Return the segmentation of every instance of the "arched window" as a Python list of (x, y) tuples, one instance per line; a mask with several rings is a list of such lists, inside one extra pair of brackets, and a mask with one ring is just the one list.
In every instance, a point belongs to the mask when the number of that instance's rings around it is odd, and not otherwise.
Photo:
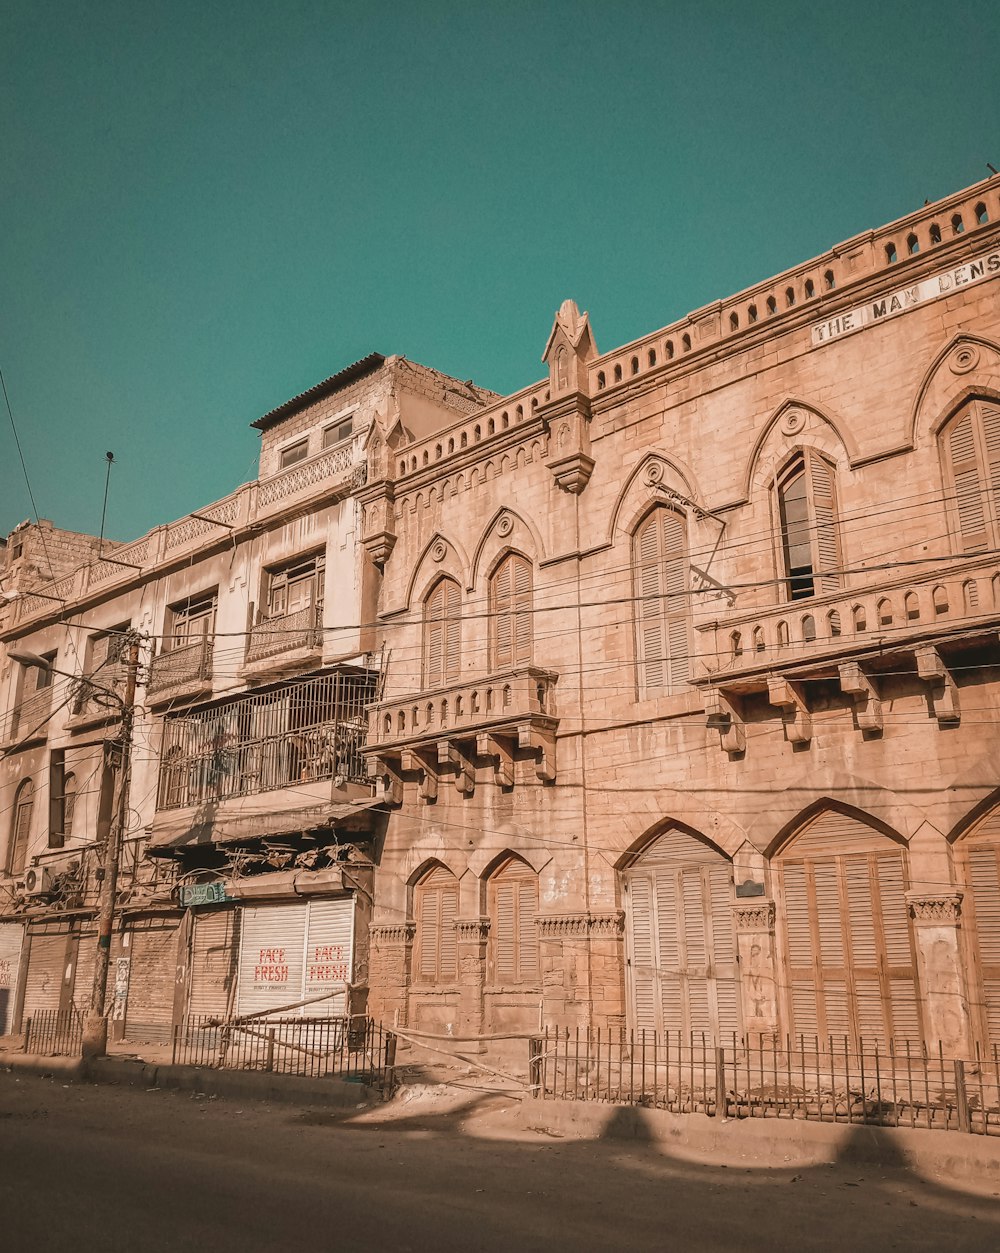
[(904, 605), (906, 617), (908, 621), (919, 621), (920, 617), (920, 609), (919, 598), (915, 592), (910, 591), (906, 593), (904, 600)]
[(954, 235), (957, 235), (963, 233), (965, 228), (961, 214), (957, 213), (952, 216), (951, 223)]
[(756, 304), (751, 304), (748, 308), (747, 315), (749, 323), (755, 323), (758, 319), (758, 312)]
[(7, 862), (7, 874), (18, 875), (24, 871), (29, 847), (34, 795), (34, 783), (29, 779), (22, 782), (18, 789), (15, 797)]
[(931, 244), (936, 245), (942, 243), (942, 234), (940, 226), (935, 223), (930, 226), (929, 236)]
[(891, 242), (885, 245), (885, 256), (888, 264), (894, 264), (897, 260), (897, 250), (894, 242)]
[(510, 553), (499, 564), (491, 577), (489, 587), (491, 623), (492, 665), (494, 670), (510, 669), (531, 664), (533, 626), (532, 619), (532, 568), (530, 562), (518, 553)]
[(430, 870), (414, 887), (415, 949), (414, 968), (418, 982), (438, 984), (457, 981), (458, 972), (456, 923), (459, 907), (459, 894), (458, 881), (445, 867), (437, 866)]
[(797, 454), (786, 465), (776, 481), (777, 500), (787, 597), (794, 600), (836, 590), (841, 586), (840, 559), (833, 466), (811, 448)]
[(834, 638), (839, 637), (842, 633), (841, 617), (838, 610), (834, 609), (827, 614), (827, 622), (830, 636)]
[(986, 224), (989, 220), (988, 212), (985, 203), (981, 202), (975, 206), (974, 212), (976, 219), (977, 225), (981, 225)]
[(909, 255), (915, 255), (919, 253), (919, 241), (917, 235), (911, 233), (907, 238), (907, 250)]
[(524, 862), (512, 857), (497, 870), (488, 882), (488, 910), (490, 922), (490, 960), (492, 982), (499, 985), (531, 984), (538, 980), (538, 948), (535, 918), (538, 910), (538, 885), (536, 873)]
[(777, 310), (777, 303), (775, 297), (769, 296), (767, 299), (766, 304), (767, 310), (769, 315), (774, 315)]
[(736, 331), (739, 326), (739, 319), (738, 315), (735, 311), (730, 314), (729, 322), (731, 331)]
[(689, 677), (689, 606), (687, 594), (688, 570), (684, 521), (679, 514), (666, 507), (658, 507), (648, 514), (633, 536), (633, 566), (635, 583), (638, 684), (641, 697), (677, 690)]
[(946, 493), (952, 497), (952, 516), (961, 552), (970, 552), (996, 547), (1000, 530), (1000, 404), (974, 399), (965, 405), (946, 423), (939, 438), (946, 479)]
[(682, 347), (684, 352), (690, 352), (692, 345), (691, 336), (686, 332), (682, 337)]
[(433, 587), (425, 602), (424, 613), (424, 687), (442, 686), (456, 680), (460, 673), (461, 627), (460, 588), (452, 578), (442, 577)]
[(824, 272), (824, 282), (827, 290), (834, 290), (836, 286), (836, 281), (834, 273), (831, 269)]

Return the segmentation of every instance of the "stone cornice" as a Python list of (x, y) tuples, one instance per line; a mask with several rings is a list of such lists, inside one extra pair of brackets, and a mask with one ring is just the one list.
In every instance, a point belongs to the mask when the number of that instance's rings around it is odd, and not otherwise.
[(769, 932), (774, 928), (775, 912), (774, 900), (758, 898), (751, 902), (734, 905), (733, 910), (734, 922), (737, 932)]
[(624, 913), (620, 910), (598, 913), (577, 913), (537, 915), (536, 920), (540, 936), (547, 939), (588, 936), (617, 938), (623, 934), (624, 924)]
[(400, 923), (378, 924), (370, 924), (370, 936), (373, 944), (379, 947), (399, 946), (412, 943), (415, 932), (415, 922), (404, 922)]
[(911, 917), (917, 923), (956, 923), (960, 916), (963, 893), (959, 891), (929, 894), (919, 893), (906, 893), (906, 899)]

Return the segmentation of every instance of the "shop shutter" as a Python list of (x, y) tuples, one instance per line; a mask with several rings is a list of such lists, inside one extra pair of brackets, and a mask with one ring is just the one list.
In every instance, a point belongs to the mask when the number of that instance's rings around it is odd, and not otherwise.
[(966, 898), (963, 902), (963, 912), (973, 953), (973, 966), (970, 990), (977, 1013), (977, 1026), (987, 1046), (1000, 1045), (1000, 810), (995, 810), (975, 834), (961, 843), (960, 849), (963, 860)]
[(302, 1000), (335, 991), (336, 995), (303, 1007), (300, 1012), (309, 1017), (340, 1016), (346, 1012), (346, 985), (353, 978), (354, 897), (347, 896), (339, 898), (309, 901), (307, 908), (307, 941)]
[(739, 983), (732, 915), (731, 863), (720, 851), (682, 831), (672, 829), (655, 840), (626, 875), (631, 1004), (630, 1011), (635, 1028), (687, 1033), (704, 1032), (716, 1039), (739, 1029), (740, 1017)]
[(14, 1029), (13, 1015), (18, 983), (18, 977), (23, 939), (23, 926), (15, 923), (0, 923), (0, 1036), (12, 1033)]
[(915, 963), (905, 893), (906, 884), (904, 852), (889, 839), (857, 819), (832, 811), (822, 815), (799, 835), (777, 859), (792, 1034), (807, 1037), (847, 1037), (886, 1047), (891, 1040), (920, 1042), (921, 1033)]
[(22, 1022), (40, 1010), (59, 1010), (63, 983), (69, 956), (69, 927), (61, 926), (57, 928), (33, 931), (29, 953)]
[[(76, 956), (73, 983), (72, 1003), (78, 1012), (86, 1013), (89, 1008), (93, 991), (93, 983), (96, 960), (97, 931), (92, 924), (88, 924), (87, 928), (81, 931), (76, 941)], [(109, 963), (107, 998), (113, 997), (114, 987), (114, 972), (113, 965)]]
[[(125, 1021), (124, 1038), (138, 1042), (165, 1042), (170, 1039), (177, 974), (178, 950), (178, 921), (174, 919), (151, 919), (134, 922), (128, 931), (129, 944), (121, 948), (122, 954), (129, 957), (129, 979)], [(112, 966), (109, 976), (109, 996), (114, 996), (114, 970)]]
[(239, 1015), (279, 1009), (301, 999), (306, 938), (307, 904), (297, 903), (242, 907), (238, 993), (237, 1001)]
[(234, 1005), (237, 964), (236, 935), (239, 915), (235, 908), (228, 908), (195, 914), (191, 943), (188, 1008), (188, 1014), (224, 1017)]

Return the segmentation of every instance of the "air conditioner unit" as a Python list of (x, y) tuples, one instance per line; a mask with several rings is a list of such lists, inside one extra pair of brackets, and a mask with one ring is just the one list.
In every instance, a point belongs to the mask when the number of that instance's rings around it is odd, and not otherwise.
[(26, 871), (24, 882), (24, 891), (26, 896), (40, 897), (52, 895), (54, 888), (54, 876), (48, 867), (40, 866), (30, 868)]

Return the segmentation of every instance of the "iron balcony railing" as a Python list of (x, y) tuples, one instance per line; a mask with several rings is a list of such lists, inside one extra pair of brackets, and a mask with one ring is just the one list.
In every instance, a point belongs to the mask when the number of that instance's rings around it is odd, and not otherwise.
[(211, 679), (212, 670), (212, 652), (215, 638), (203, 635), (194, 641), (162, 652), (152, 660), (147, 687), (147, 694), (153, 694), (184, 684)]
[(238, 697), (212, 707), (164, 719), (157, 808), (161, 810), (191, 806), (245, 796), (309, 781), (340, 777), (353, 783), (367, 782), (361, 750), (367, 733), (367, 705), (375, 698), (377, 673), (369, 671), (335, 673), (287, 683), (267, 692)]
[(277, 617), (272, 617), (260, 622), (251, 629), (247, 646), (246, 661), (250, 663), (291, 650), (305, 648), (319, 649), (322, 643), (322, 606), (311, 606), (305, 609)]

